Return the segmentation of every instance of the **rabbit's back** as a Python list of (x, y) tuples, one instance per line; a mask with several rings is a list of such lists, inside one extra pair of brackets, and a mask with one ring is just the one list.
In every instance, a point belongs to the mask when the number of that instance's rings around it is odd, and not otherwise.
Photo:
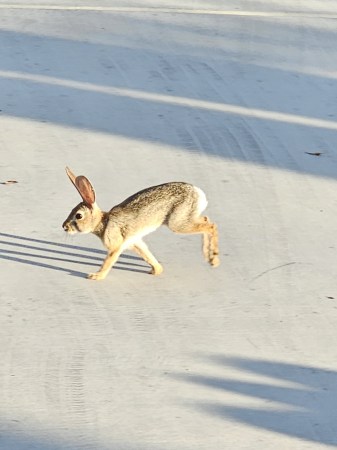
[(121, 222), (131, 225), (136, 228), (147, 226), (156, 228), (163, 224), (168, 225), (173, 220), (188, 220), (192, 216), (198, 215), (207, 205), (206, 197), (202, 190), (188, 183), (182, 182), (171, 182), (147, 188), (138, 192), (112, 208), (109, 213), (110, 220)]

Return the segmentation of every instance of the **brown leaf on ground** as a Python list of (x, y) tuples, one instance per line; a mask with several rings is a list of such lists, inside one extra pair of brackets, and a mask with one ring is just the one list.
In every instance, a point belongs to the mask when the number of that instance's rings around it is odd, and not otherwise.
[(314, 156), (320, 156), (323, 154), (320, 152), (305, 152), (306, 154)]
[(2, 182), (0, 183), (4, 185), (15, 184), (19, 182), (15, 180), (14, 180), (8, 180), (4, 182)]

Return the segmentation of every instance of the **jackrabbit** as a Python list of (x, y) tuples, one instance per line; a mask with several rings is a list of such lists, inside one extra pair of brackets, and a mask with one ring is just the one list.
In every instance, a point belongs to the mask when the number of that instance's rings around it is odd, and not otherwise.
[(142, 239), (146, 235), (154, 231), (162, 225), (166, 225), (173, 232), (190, 234), (197, 233), (203, 233), (203, 255), (212, 267), (219, 266), (217, 225), (209, 221), (208, 217), (200, 215), (207, 205), (206, 196), (202, 190), (190, 184), (183, 182), (171, 182), (147, 188), (131, 196), (107, 212), (102, 211), (96, 203), (96, 197), (94, 189), (89, 180), (83, 176), (75, 176), (67, 166), (66, 171), (68, 176), (78, 191), (83, 201), (72, 210), (62, 226), (64, 230), (70, 234), (78, 232), (85, 233), (92, 233), (99, 237), (108, 251), (106, 258), (98, 272), (88, 274), (88, 278), (94, 280), (104, 279), (113, 265), (124, 250), (128, 248), (133, 250), (145, 260), (152, 268), (150, 274), (159, 275), (163, 270), (161, 265), (152, 254)]

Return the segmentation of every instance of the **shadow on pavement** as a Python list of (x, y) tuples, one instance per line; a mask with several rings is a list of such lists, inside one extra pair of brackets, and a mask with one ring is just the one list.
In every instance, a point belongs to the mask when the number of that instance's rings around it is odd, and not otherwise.
[[(105, 256), (105, 252), (103, 251), (90, 248), (71, 245), (14, 235), (6, 233), (0, 233), (0, 259), (6, 260), (49, 269), (66, 272), (74, 276), (85, 277), (86, 273), (76, 271), (60, 266), (61, 262), (86, 266), (91, 266), (99, 268)], [(146, 266), (135, 262), (140, 260), (140, 258), (128, 255), (121, 255), (117, 264), (113, 269), (125, 270), (142, 273), (147, 273)], [(95, 256), (97, 254), (102, 256)]]
[[(224, 370), (233, 369), (237, 370), (237, 378), (218, 375), (214, 376), (198, 374), (174, 374), (174, 379), (195, 385), (194, 391), (201, 387), (220, 393), (228, 393), (237, 394), (240, 406), (218, 401), (202, 401), (192, 402), (193, 406), (206, 414), (243, 423), (247, 425), (305, 440), (332, 446), (337, 446), (337, 417), (336, 413), (337, 395), (337, 372), (313, 366), (305, 366), (280, 362), (247, 358), (229, 358), (219, 355), (207, 358), (214, 368), (215, 373), (219, 374), (219, 367)], [(261, 406), (247, 407), (242, 406), (242, 398), (257, 400)], [(246, 382), (243, 377), (248, 377)]]

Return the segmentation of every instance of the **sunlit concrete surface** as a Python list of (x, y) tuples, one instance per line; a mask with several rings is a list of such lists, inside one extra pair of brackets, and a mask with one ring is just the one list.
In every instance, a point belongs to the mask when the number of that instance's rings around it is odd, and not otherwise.
[[(337, 263), (336, 240), (337, 194), (336, 97), (337, 88), (336, 1), (161, 1), (55, 1), (21, 2), (0, 1), (0, 272), (0, 450), (260, 450), (273, 449), (312, 450), (337, 447), (336, 395), (337, 377)], [(207, 192), (209, 216), (219, 225), (221, 266), (213, 270), (202, 260), (201, 237), (176, 235), (163, 228), (145, 239), (165, 270), (159, 277), (149, 276), (147, 264), (130, 251), (123, 254), (104, 282), (86, 280), (86, 274), (98, 269), (105, 255), (99, 240), (91, 235), (66, 236), (60, 225), (80, 199), (65, 173), (65, 166), (89, 178), (96, 189), (98, 205), (107, 210), (138, 190), (166, 181), (179, 180), (191, 182)]]

